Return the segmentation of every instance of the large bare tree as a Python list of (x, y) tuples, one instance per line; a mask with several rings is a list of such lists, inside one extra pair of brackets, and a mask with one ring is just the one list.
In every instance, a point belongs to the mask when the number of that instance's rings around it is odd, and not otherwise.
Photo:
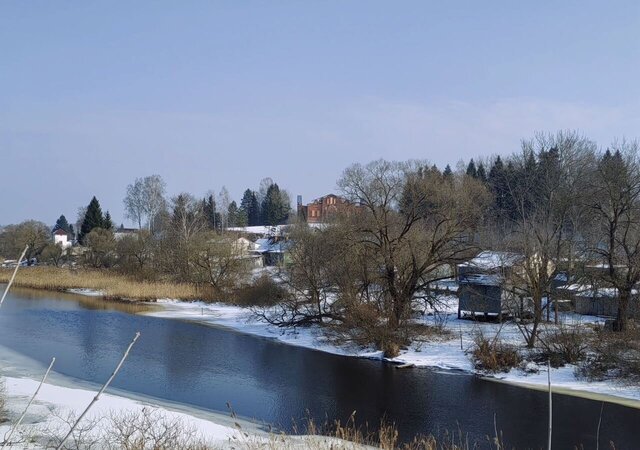
[(140, 229), (145, 224), (149, 230), (153, 230), (154, 221), (157, 214), (165, 208), (166, 202), (164, 197), (166, 184), (160, 175), (152, 175), (142, 178), (137, 178), (134, 183), (127, 186), (127, 191), (124, 202), (126, 216), (137, 223)]
[(419, 163), (391, 162), (380, 160), (364, 165), (356, 164), (345, 170), (338, 184), (343, 194), (357, 206), (337, 216), (335, 221), (322, 230), (309, 230), (295, 237), (304, 241), (293, 244), (292, 257), (296, 261), (289, 270), (288, 279), (293, 285), (294, 298), (270, 321), (282, 324), (306, 324), (312, 322), (342, 326), (342, 331), (360, 343), (373, 344), (385, 350), (407, 343), (414, 303), (429, 299), (427, 292), (430, 283), (451, 275), (449, 267), (469, 257), (474, 246), (472, 229), (484, 212), (488, 199), (487, 191), (479, 181), (465, 176), (444, 175)]
[(592, 252), (601, 258), (603, 270), (598, 273), (605, 284), (615, 289), (618, 299), (618, 308), (615, 328), (623, 332), (627, 327), (630, 303), (638, 300), (634, 290), (640, 281), (640, 159), (638, 143), (634, 141), (616, 142), (602, 157), (595, 170), (595, 182), (590, 193), (594, 226)]
[[(531, 322), (520, 320), (516, 322), (519, 326), (529, 347), (533, 347), (537, 339), (540, 325), (543, 320), (545, 307), (549, 319), (553, 282), (560, 262), (572, 259), (576, 250), (575, 240), (579, 238), (584, 195), (589, 182), (589, 173), (594, 164), (595, 144), (576, 132), (559, 132), (554, 134), (538, 134), (533, 139), (522, 141), (522, 152), (510, 159), (514, 171), (506, 181), (514, 210), (510, 214), (510, 221), (504, 224), (504, 244), (508, 250), (519, 253), (522, 257), (511, 272), (507, 283), (514, 296), (530, 299), (533, 309)], [(524, 311), (514, 307), (514, 312), (519, 314)], [(559, 316), (556, 309), (555, 320)]]

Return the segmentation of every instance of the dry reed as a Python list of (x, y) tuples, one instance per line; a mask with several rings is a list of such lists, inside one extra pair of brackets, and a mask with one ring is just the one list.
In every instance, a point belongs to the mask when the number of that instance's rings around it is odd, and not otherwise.
[[(203, 292), (199, 292), (196, 285), (155, 281), (139, 281), (111, 271), (91, 269), (76, 269), (49, 267), (25, 267), (18, 274), (14, 282), (15, 286), (38, 289), (65, 291), (72, 289), (88, 289), (103, 292), (106, 298), (123, 300), (152, 301), (161, 298), (195, 300), (203, 297)], [(0, 269), (0, 283), (8, 282), (12, 271), (7, 269)]]

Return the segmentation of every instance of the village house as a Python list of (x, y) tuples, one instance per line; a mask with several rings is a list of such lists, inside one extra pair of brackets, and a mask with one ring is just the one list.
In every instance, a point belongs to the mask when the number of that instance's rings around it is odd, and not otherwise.
[(262, 238), (256, 240), (253, 253), (262, 257), (262, 266), (276, 266), (284, 264), (287, 262), (287, 253), (292, 243), (290, 240), (284, 237), (271, 236)]
[(125, 228), (122, 224), (121, 226), (115, 229), (114, 232), (114, 237), (116, 240), (120, 240), (127, 236), (132, 236), (136, 235), (139, 231), (138, 229), (134, 228)]
[(522, 259), (521, 255), (505, 252), (483, 251), (471, 260), (458, 265), (458, 296), (459, 300), (458, 313), (459, 319), (464, 313), (473, 316), (479, 313), (485, 316), (497, 316), (500, 320), (503, 315), (509, 313), (513, 296), (507, 288), (510, 276), (515, 265)]
[(64, 249), (66, 249), (72, 246), (72, 242), (69, 239), (68, 232), (60, 228), (53, 231), (53, 236), (54, 244), (59, 245)]
[(359, 206), (340, 196), (333, 194), (328, 194), (315, 200), (307, 205), (302, 205), (302, 197), (298, 195), (297, 206), (298, 217), (308, 223), (324, 223), (339, 212), (346, 212), (356, 210)]

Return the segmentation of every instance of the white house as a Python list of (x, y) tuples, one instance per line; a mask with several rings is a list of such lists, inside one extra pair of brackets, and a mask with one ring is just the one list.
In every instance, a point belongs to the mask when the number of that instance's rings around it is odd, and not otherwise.
[(53, 232), (54, 244), (59, 245), (64, 249), (66, 249), (72, 246), (72, 244), (68, 239), (68, 234), (65, 230), (61, 229), (58, 229)]

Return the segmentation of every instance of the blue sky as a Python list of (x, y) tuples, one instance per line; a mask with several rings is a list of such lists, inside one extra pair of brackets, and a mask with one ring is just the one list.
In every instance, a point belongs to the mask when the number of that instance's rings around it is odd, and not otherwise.
[(122, 200), (127, 185), (137, 177), (158, 173), (167, 181), (169, 194), (187, 191), (197, 195), (226, 186), (237, 201), (246, 187), (257, 188), (261, 178), (270, 176), (293, 195), (302, 194), (306, 201), (332, 191), (342, 170), (351, 163), (378, 159), (426, 159), (441, 166), (480, 155), (505, 154), (518, 149), (520, 139), (542, 130), (577, 129), (606, 147), (615, 137), (640, 138), (640, 2), (566, 2), (288, 1), (258, 2), (244, 1), (26, 2), (16, 0), (0, 2), (0, 163), (2, 178), (0, 225), (33, 218), (52, 224), (62, 212), (75, 221), (76, 210), (96, 195), (118, 223), (123, 222)]

